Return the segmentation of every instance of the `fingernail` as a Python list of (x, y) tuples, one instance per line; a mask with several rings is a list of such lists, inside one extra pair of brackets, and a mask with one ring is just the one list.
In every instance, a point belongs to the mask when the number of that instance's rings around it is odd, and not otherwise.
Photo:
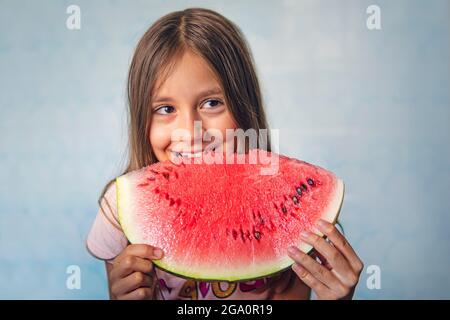
[(160, 249), (155, 249), (154, 252), (154, 256), (157, 258), (161, 258), (163, 254), (162, 250)]
[(298, 249), (296, 247), (292, 246), (288, 248), (288, 253), (292, 255), (295, 255), (298, 251)]
[(307, 240), (307, 238), (308, 240), (311, 234), (310, 232), (305, 230), (306, 231), (302, 231), (300, 234), (300, 235), (302, 238)]
[(318, 220), (317, 220), (315, 224), (316, 224), (317, 227), (322, 228), (326, 227), (327, 222), (321, 219), (320, 219)]
[(299, 264), (295, 263), (292, 265), (292, 269), (297, 272), (301, 272), (303, 269)]

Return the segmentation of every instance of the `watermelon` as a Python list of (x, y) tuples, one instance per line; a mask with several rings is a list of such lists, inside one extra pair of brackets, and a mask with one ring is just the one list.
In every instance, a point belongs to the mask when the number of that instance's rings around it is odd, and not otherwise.
[[(153, 261), (157, 267), (181, 277), (206, 281), (247, 281), (274, 275), (290, 267), (294, 262), (287, 254), (287, 248), (293, 244), (308, 253), (312, 248), (300, 239), (300, 231), (307, 230), (323, 236), (313, 225), (320, 218), (335, 223), (343, 201), (344, 191), (343, 181), (330, 171), (310, 163), (274, 153), (264, 153), (276, 161), (262, 163), (259, 150), (255, 149), (243, 155), (234, 155), (234, 160), (220, 163), (159, 162), (116, 178), (118, 215), (122, 227), (130, 243), (142, 243), (162, 248), (165, 253), (163, 259)], [(274, 169), (271, 175), (263, 172), (270, 167)]]

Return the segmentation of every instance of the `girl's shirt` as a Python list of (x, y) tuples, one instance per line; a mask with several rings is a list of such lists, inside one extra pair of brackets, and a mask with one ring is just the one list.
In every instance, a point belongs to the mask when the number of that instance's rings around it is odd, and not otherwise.
[[(156, 291), (156, 298), (160, 300), (165, 299), (169, 300), (182, 299), (204, 300), (209, 299), (236, 299), (243, 300), (250, 299), (265, 300), (269, 298), (270, 291), (266, 285), (269, 278), (265, 278), (253, 281), (232, 283), (224, 282), (200, 282), (192, 280), (187, 280), (168, 273), (155, 267), (156, 277), (159, 285)], [(116, 187), (114, 182), (109, 188), (106, 193), (87, 239), (86, 245), (89, 252), (96, 258), (110, 262), (125, 249), (129, 243), (121, 227), (118, 219), (116, 203)]]

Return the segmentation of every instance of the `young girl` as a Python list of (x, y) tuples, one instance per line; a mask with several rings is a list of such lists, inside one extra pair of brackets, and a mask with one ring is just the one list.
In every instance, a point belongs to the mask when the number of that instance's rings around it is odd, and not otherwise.
[[(173, 160), (178, 156), (191, 157), (205, 149), (205, 143), (193, 140), (194, 121), (201, 121), (201, 130), (215, 129), (220, 131), (225, 138), (225, 129), (267, 129), (267, 124), (260, 89), (250, 51), (238, 27), (216, 12), (206, 9), (193, 8), (165, 15), (152, 25), (139, 42), (132, 60), (128, 78), (129, 122), (129, 163), (125, 173), (159, 161)], [(318, 298), (327, 299), (351, 298), (363, 267), (362, 263), (341, 233), (331, 224), (323, 222), (316, 227), (327, 236), (328, 241), (310, 233), (303, 234), (303, 239), (315, 248), (315, 255), (306, 255), (294, 247), (288, 249), (289, 256), (296, 262), (292, 268), (280, 275), (250, 282), (231, 283), (223, 282), (198, 282), (177, 277), (152, 266), (152, 260), (159, 259), (165, 254), (161, 249), (141, 244), (129, 244), (118, 221), (116, 206), (116, 188), (113, 180), (105, 187), (99, 200), (100, 208), (87, 240), (87, 249), (96, 257), (105, 261), (111, 299), (309, 299), (312, 288)], [(216, 144), (216, 149), (228, 149), (232, 144), (225, 140)], [(190, 135), (172, 135), (176, 129), (185, 129)]]

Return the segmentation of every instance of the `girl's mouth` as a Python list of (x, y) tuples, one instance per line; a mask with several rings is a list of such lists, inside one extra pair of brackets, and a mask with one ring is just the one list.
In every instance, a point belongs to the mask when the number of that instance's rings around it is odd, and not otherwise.
[(218, 146), (211, 146), (213, 147), (208, 147), (203, 150), (194, 153), (190, 152), (182, 152), (170, 150), (171, 155), (175, 158), (198, 158), (202, 156), (204, 154), (210, 151), (215, 151), (217, 147)]
[(172, 155), (177, 158), (183, 157), (186, 158), (196, 158), (201, 157), (201, 156), (203, 152), (192, 153), (188, 153), (176, 152), (172, 151)]

